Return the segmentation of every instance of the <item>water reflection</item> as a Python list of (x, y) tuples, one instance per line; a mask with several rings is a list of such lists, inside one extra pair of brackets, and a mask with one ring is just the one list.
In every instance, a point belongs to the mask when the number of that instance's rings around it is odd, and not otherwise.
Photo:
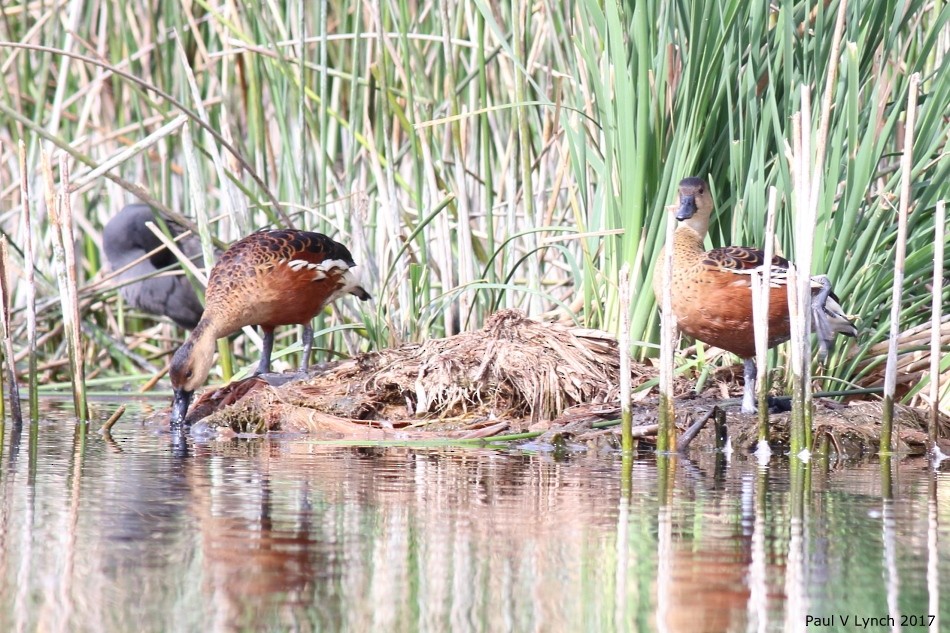
[(233, 441), (190, 446), (186, 455), (165, 436), (134, 424), (119, 425), (110, 444), (94, 434), (83, 440), (69, 423), (44, 423), (30, 442), (6, 429), (0, 474), (0, 630), (193, 631), (221, 630), (462, 631), (740, 631), (805, 630), (805, 616), (825, 617), (947, 612), (936, 591), (950, 561), (947, 530), (950, 508), (947, 475), (931, 473), (923, 462), (894, 463), (890, 480), (875, 463), (828, 471), (821, 463), (794, 473), (781, 459), (765, 470), (738, 456), (729, 464), (711, 454), (695, 461), (638, 459), (632, 465), (628, 494), (622, 495), (620, 457), (580, 453), (560, 460), (548, 454), (482, 449), (421, 450), (326, 447), (307, 441)]

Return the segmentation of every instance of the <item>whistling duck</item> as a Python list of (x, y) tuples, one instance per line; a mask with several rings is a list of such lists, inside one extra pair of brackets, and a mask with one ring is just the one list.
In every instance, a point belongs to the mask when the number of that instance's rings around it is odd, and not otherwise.
[[(117, 270), (136, 260), (140, 261), (118, 275), (120, 281), (139, 279), (120, 288), (121, 295), (129, 305), (152, 314), (167, 316), (184, 329), (195, 329), (204, 310), (199, 299), (187, 278), (181, 275), (145, 277), (178, 263), (176, 257), (169, 251), (145, 224), (155, 219), (151, 208), (144, 204), (132, 204), (126, 206), (105, 225), (102, 236), (104, 252), (111, 268)], [(179, 241), (180, 249), (190, 257), (200, 257), (200, 245), (197, 239), (190, 237)], [(183, 228), (174, 222), (166, 221), (173, 237), (185, 232)], [(156, 249), (160, 249), (147, 258), (141, 258)]]
[(211, 271), (206, 291), (206, 306), (200, 322), (172, 359), (170, 373), (174, 394), (172, 426), (180, 426), (184, 421), (194, 390), (203, 384), (209, 374), (216, 339), (229, 335), (248, 325), (260, 325), (263, 331), (263, 347), (257, 374), (269, 372), (275, 328), (280, 325), (302, 324), (304, 353), (301, 365), (305, 371), (309, 366), (313, 332), (310, 320), (329, 303), (348, 292), (364, 301), (371, 298), (349, 269), (356, 266), (348, 249), (325, 235), (297, 230), (262, 230), (239, 240), (224, 253)]
[[(679, 224), (674, 232), (672, 263), (672, 309), (678, 328), (687, 335), (740, 356), (744, 361), (744, 388), (742, 411), (749, 414), (755, 411), (754, 387), (756, 375), (751, 290), (751, 272), (763, 264), (764, 254), (761, 250), (749, 247), (729, 246), (704, 252), (703, 243), (713, 209), (713, 202), (706, 183), (701, 178), (685, 178), (679, 185), (679, 206), (675, 214)], [(856, 337), (857, 331), (854, 325), (844, 314), (826, 276), (812, 277), (814, 289), (812, 302), (813, 326), (819, 338), (821, 359), (826, 358), (835, 333)], [(768, 346), (772, 347), (791, 338), (785, 274), (789, 265), (786, 259), (776, 256), (771, 261), (772, 272), (768, 319)], [(662, 302), (662, 287), (664, 254), (662, 250), (652, 283), (657, 302)]]

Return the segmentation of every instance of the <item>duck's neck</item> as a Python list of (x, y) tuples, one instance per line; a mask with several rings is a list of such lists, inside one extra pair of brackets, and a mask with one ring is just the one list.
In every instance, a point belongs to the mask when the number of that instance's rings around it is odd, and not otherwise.
[(185, 345), (190, 347), (189, 353), (194, 360), (194, 366), (198, 373), (202, 374), (199, 380), (203, 383), (209, 372), (215, 350), (216, 342), (218, 337), (216, 329), (210, 321), (202, 319), (193, 331)]
[(678, 256), (692, 256), (704, 252), (704, 240), (706, 232), (706, 224), (702, 223), (701, 230), (697, 230), (696, 223), (691, 224), (692, 219), (680, 223), (674, 233), (673, 245), (674, 247), (674, 259)]

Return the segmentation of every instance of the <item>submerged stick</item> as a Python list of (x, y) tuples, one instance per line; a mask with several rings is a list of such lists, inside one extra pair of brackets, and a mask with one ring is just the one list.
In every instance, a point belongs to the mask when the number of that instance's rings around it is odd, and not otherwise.
[(8, 243), (5, 235), (0, 235), (0, 334), (2, 334), (3, 346), (9, 385), (10, 414), (15, 425), (22, 425), (22, 414), (20, 403), (19, 387), (16, 378), (15, 354), (13, 350), (10, 308), (10, 291), (7, 276), (9, 268), (9, 262)]
[(713, 406), (705, 415), (690, 426), (682, 435), (678, 444), (677, 451), (681, 453), (685, 453), (689, 445), (692, 441), (705, 426), (709, 420), (718, 414), (719, 410), (719, 406)]
[(119, 407), (102, 426), (99, 432), (104, 435), (108, 435), (110, 433), (111, 429), (118, 421), (126, 411), (126, 405), (120, 405)]
[(26, 148), (25, 143), (21, 138), (18, 144), (18, 158), (20, 174), (20, 186), (21, 202), (23, 209), (23, 238), (24, 267), (26, 274), (26, 315), (28, 354), (28, 391), (30, 416), (31, 422), (38, 422), (39, 418), (38, 401), (38, 371), (36, 289), (32, 227), (32, 208), (29, 190), (29, 180), (27, 174)]
[(672, 269), (673, 239), (676, 223), (675, 219), (668, 217), (667, 222), (662, 277), (663, 292), (662, 298), (660, 344), (659, 423), (657, 446), (657, 452), (676, 451), (676, 440), (675, 411), (673, 395), (673, 385), (674, 365), (673, 361), (674, 333), (675, 324), (672, 312)]
[(944, 245), (946, 226), (946, 217), (945, 200), (937, 202), (935, 218), (933, 282), (930, 353), (930, 408), (929, 440), (931, 453), (935, 452), (937, 436), (939, 412), (940, 371), (941, 351), (941, 331)]
[(624, 263), (620, 269), (618, 283), (621, 321), (618, 336), (620, 371), (620, 399), (622, 426), (621, 425), (622, 449), (625, 454), (633, 451), (631, 396), (631, 383), (630, 368), (631, 364), (629, 331), (630, 325), (630, 312), (629, 263)]
[(900, 334), (900, 314), (905, 262), (911, 185), (914, 130), (916, 121), (917, 97), (921, 74), (915, 73), (910, 77), (901, 163), (901, 184), (892, 291), (891, 300), (890, 328), (884, 384), (884, 397), (883, 416), (880, 443), (880, 454), (892, 453), (892, 438), (894, 419), (894, 397), (896, 386), (898, 341)]

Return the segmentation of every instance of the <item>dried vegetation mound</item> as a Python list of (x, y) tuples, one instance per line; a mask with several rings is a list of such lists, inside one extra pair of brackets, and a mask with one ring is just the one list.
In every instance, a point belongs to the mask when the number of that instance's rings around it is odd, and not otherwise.
[[(361, 428), (398, 429), (420, 420), (442, 422), (439, 429), (469, 432), (489, 418), (526, 419), (527, 423), (556, 419), (565, 409), (580, 404), (616, 402), (619, 396), (619, 357), (616, 339), (603, 332), (532, 320), (518, 310), (504, 310), (492, 316), (481, 330), (364, 355), (332, 366), (329, 370), (305, 380), (274, 387), (258, 379), (254, 386), (240, 388), (242, 397), (237, 401), (220, 390), (202, 398), (195, 411), (203, 417), (202, 405), (214, 409), (223, 404), (231, 404), (213, 414), (207, 422), (240, 430), (328, 430), (345, 433), (339, 424), (359, 422)], [(650, 367), (633, 366), (633, 385), (641, 384), (656, 374)]]
[(619, 393), (619, 358), (616, 340), (604, 333), (531, 320), (517, 310), (505, 310), (492, 316), (482, 330), (427, 342), (414, 350), (398, 354), (401, 358), (377, 371), (372, 382), (376, 391), (396, 391), (412, 400), (415, 415), (456, 416), (475, 408), (487, 406), (490, 410), (538, 420), (553, 420), (565, 409), (576, 404), (617, 400)]

